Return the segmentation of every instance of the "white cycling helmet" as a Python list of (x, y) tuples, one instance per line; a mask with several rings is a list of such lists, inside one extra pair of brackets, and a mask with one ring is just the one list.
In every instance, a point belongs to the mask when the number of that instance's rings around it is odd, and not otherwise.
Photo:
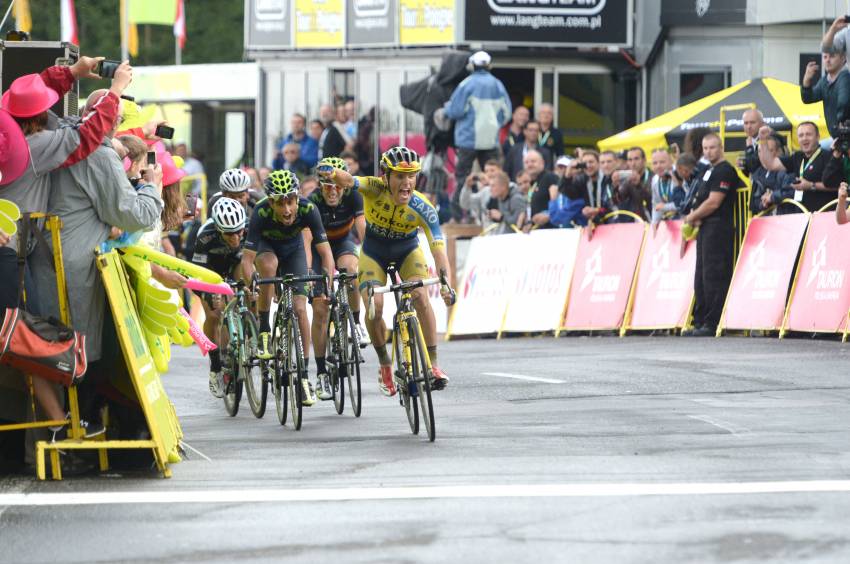
[(244, 229), (246, 222), (246, 213), (244, 207), (237, 201), (230, 198), (221, 198), (214, 203), (211, 212), (211, 216), (215, 224), (220, 231), (226, 233), (236, 232)]
[(250, 177), (244, 170), (236, 168), (224, 170), (219, 179), (220, 190), (234, 193), (247, 191), (252, 182)]

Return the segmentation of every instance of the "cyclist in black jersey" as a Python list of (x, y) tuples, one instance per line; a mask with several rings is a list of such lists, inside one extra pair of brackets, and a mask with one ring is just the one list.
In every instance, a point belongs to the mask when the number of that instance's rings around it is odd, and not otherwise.
[[(257, 204), (251, 216), (241, 264), (245, 281), (251, 280), (256, 268), (262, 278), (276, 277), (279, 269), (283, 274), (306, 275), (308, 271), (306, 249), (313, 243), (320, 258), (322, 272), (327, 276), (332, 275), (335, 267), (332, 253), (318, 210), (314, 204), (298, 195), (298, 178), (290, 171), (273, 171), (267, 179), (265, 187), (268, 197)], [(274, 290), (273, 285), (262, 285), (260, 291), (259, 302), (260, 328), (258, 358), (271, 359), (270, 349), (271, 331), (269, 313)], [(306, 285), (295, 292), (294, 307), (300, 327), (306, 367), (309, 360), (310, 328), (306, 309), (308, 292)], [(302, 382), (304, 393), (303, 404), (308, 406), (315, 403), (315, 392), (306, 377)], [(330, 287), (329, 282), (324, 287), (325, 294)], [(326, 300), (326, 295), (313, 299)]]
[[(307, 199), (318, 208), (331, 248), (336, 267), (340, 271), (345, 271), (352, 274), (357, 272), (359, 249), (352, 232), (355, 228), (361, 241), (365, 234), (365, 219), (363, 209), (363, 198), (358, 192), (338, 187), (335, 183), (324, 180), (320, 185)], [(316, 299), (313, 303), (312, 337), (316, 358), (317, 378), (316, 387), (318, 398), (322, 400), (328, 400), (333, 398), (332, 388), (326, 370), (324, 353), (326, 345), (329, 316), (328, 302)], [(360, 324), (360, 296), (356, 288), (349, 291), (349, 300), (362, 347), (369, 344), (368, 334)], [(319, 162), (319, 166), (328, 166), (348, 171), (347, 164), (342, 159), (335, 157), (326, 157)], [(312, 254), (312, 264), (318, 264), (320, 260), (314, 246)]]
[[(242, 236), (244, 232), (247, 218), (243, 207), (237, 200), (223, 198), (211, 207), (211, 217), (199, 230), (193, 248), (191, 262), (214, 271), (224, 278), (238, 278), (242, 252)], [(199, 292), (205, 313), (204, 332), (217, 346), (221, 346), (220, 324), (221, 316), (224, 306), (224, 300), (221, 295)], [(223, 397), (223, 382), (220, 349), (209, 352), (210, 366), (209, 387), (212, 394), (218, 398)]]

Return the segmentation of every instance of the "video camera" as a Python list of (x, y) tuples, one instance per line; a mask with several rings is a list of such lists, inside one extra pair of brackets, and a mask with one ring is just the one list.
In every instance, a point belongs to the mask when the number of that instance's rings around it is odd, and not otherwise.
[(846, 120), (839, 123), (836, 131), (834, 149), (838, 151), (843, 155), (850, 153), (850, 120)]

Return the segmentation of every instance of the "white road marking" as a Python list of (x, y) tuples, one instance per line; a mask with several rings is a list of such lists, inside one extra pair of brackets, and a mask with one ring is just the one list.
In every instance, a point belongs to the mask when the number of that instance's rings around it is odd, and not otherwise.
[(184, 448), (184, 449), (188, 449), (197, 454), (207, 461), (212, 463), (212, 459), (200, 451), (193, 447), (188, 443), (184, 441), (180, 441), (180, 446)]
[(567, 382), (561, 380), (528, 376), (516, 374), (497, 372), (486, 372), (481, 374), (483, 375), (522, 380), (535, 382), (539, 382), (553, 384), (562, 384)]
[(107, 504), (178, 504), (201, 503), (216, 504), (274, 502), (360, 501), (414, 499), (477, 498), (600, 497), (773, 494), (806, 493), (850, 493), (850, 480), (822, 480), (812, 481), (702, 483), (644, 483), (501, 485), (468, 485), (421, 487), (354, 488), (210, 490), (170, 490), (125, 492), (44, 493), (0, 494), (0, 506), (100, 505)]
[(688, 415), (688, 417), (697, 420), (707, 423), (726, 431), (736, 436), (744, 435), (749, 433), (750, 429), (729, 422), (718, 420), (709, 416), (703, 415)]

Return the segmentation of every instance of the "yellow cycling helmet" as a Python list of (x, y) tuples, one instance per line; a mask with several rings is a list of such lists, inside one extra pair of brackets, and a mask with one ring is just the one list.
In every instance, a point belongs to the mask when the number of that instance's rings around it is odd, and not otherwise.
[(407, 173), (414, 172), (418, 172), (422, 169), (418, 154), (413, 150), (403, 146), (397, 146), (391, 148), (384, 153), (381, 158), (380, 165), (381, 170), (385, 173), (389, 171), (403, 172)]
[(325, 157), (319, 161), (318, 166), (328, 166), (348, 172), (348, 166), (345, 160), (339, 157)]
[(275, 170), (270, 173), (265, 182), (264, 186), (268, 197), (275, 199), (283, 197), (288, 197), (297, 195), (299, 187), (299, 181), (295, 174), (288, 170)]

